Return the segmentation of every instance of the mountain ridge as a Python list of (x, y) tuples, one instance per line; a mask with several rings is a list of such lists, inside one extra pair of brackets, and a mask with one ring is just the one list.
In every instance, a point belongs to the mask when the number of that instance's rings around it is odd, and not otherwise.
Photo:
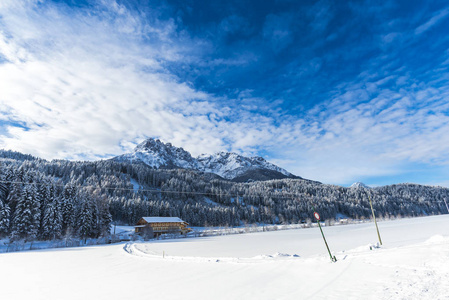
[(112, 158), (112, 160), (123, 162), (123, 161), (140, 162), (154, 168), (179, 168), (188, 169), (215, 174), (225, 179), (238, 182), (251, 181), (261, 181), (265, 180), (289, 178), (302, 179), (302, 178), (291, 173), (286, 170), (267, 161), (263, 158), (259, 156), (247, 157), (231, 152), (226, 152), (222, 151), (211, 155), (206, 154), (202, 154), (195, 158), (187, 151), (182, 148), (174, 146), (170, 143), (165, 143), (157, 139), (149, 138), (136, 146), (132, 153), (128, 153)]

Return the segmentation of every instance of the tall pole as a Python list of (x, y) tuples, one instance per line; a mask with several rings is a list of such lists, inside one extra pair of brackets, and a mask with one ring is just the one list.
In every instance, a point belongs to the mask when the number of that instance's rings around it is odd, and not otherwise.
[(381, 246), (382, 244), (382, 242), (380, 234), (377, 223), (373, 207), (371, 199), (369, 192), (368, 191), (368, 196), (372, 213), (376, 228), (378, 237), (380, 244)]
[(324, 241), (329, 254), (330, 258), (332, 262), (336, 262), (337, 260), (335, 256), (332, 256), (331, 252), (330, 251), (329, 247), (325, 238), (322, 228), (320, 224), (320, 222), (318, 219), (318, 225), (322, 235)]
[(317, 220), (318, 225), (322, 235), (324, 241), (329, 254), (330, 258), (332, 262), (336, 262), (337, 260), (335, 256), (332, 256), (332, 255), (327, 242), (324, 235), (322, 228), (320, 224), (320, 217), (318, 213), (316, 211), (312, 203), (312, 207), (314, 211), (314, 216)]

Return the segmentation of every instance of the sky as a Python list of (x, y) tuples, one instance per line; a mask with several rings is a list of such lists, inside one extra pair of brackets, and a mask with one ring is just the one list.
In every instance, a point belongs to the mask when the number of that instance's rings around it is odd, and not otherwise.
[(373, 186), (406, 182), (449, 187), (449, 4), (445, 1), (342, 1), (244, 0), (234, 1), (154, 0), (86, 0), (80, 1), (0, 0), (0, 147), (49, 159), (90, 160), (105, 159), (128, 152), (147, 138), (157, 138), (189, 151), (194, 155), (224, 151), (231, 151), (248, 156), (261, 156), (297, 175), (326, 183), (347, 186), (357, 181)]

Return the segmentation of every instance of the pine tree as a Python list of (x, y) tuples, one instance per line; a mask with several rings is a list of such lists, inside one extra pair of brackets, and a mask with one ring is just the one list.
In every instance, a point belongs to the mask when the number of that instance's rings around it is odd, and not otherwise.
[(39, 203), (36, 198), (36, 185), (26, 185), (23, 190), (17, 204), (13, 219), (11, 231), (11, 239), (19, 239), (32, 240), (36, 238), (39, 230), (40, 220), (40, 212)]
[(75, 226), (76, 228), (75, 217), (75, 206), (76, 190), (74, 186), (69, 184), (64, 187), (64, 189), (60, 205), (61, 216), (62, 220), (62, 233), (66, 234), (72, 231)]
[(61, 214), (58, 208), (58, 204), (55, 198), (53, 201), (49, 202), (46, 207), (44, 214), (42, 227), (42, 239), (56, 239), (61, 237), (62, 227), (62, 219)]
[(10, 218), (10, 211), (9, 207), (4, 201), (0, 199), (0, 238), (9, 234)]
[(0, 175), (0, 200), (6, 201), (6, 200), (8, 197), (10, 191), (11, 183), (13, 176), (13, 172), (11, 168), (7, 168), (5, 172), (5, 173)]
[(81, 204), (80, 211), (79, 211), (77, 219), (78, 231), (79, 236), (85, 240), (93, 235), (93, 225), (94, 219), (89, 202), (84, 196), (82, 200), (81, 198)]
[(105, 207), (100, 210), (99, 225), (99, 234), (102, 236), (109, 236), (111, 231), (112, 216), (111, 215), (108, 208), (106, 207)]
[(12, 213), (13, 212), (14, 212), (21, 196), (23, 188), (23, 186), (21, 183), (17, 182), (16, 182), (12, 184), (11, 184), (9, 192), (5, 202), (9, 207)]

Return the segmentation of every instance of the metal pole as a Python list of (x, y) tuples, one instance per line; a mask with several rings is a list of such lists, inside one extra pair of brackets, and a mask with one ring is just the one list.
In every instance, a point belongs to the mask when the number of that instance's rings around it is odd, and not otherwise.
[(316, 221), (318, 222), (318, 225), (322, 235), (324, 241), (332, 262), (336, 262), (337, 260), (334, 255), (333, 257), (332, 255), (326, 240), (322, 229), (320, 223), (320, 221)]
[[(324, 233), (320, 224), (320, 220), (318, 219), (317, 218), (317, 222), (322, 235), (324, 241), (329, 254), (330, 258), (332, 262), (336, 262), (337, 260), (335, 256), (332, 256), (332, 255), (327, 242), (325, 238)], [(312, 207), (315, 213), (316, 213), (316, 211), (312, 203)]]
[(382, 244), (382, 242), (380, 234), (377, 223), (373, 207), (370, 195), (368, 192), (368, 196), (372, 213), (376, 228), (378, 237), (380, 244), (381, 246)]

